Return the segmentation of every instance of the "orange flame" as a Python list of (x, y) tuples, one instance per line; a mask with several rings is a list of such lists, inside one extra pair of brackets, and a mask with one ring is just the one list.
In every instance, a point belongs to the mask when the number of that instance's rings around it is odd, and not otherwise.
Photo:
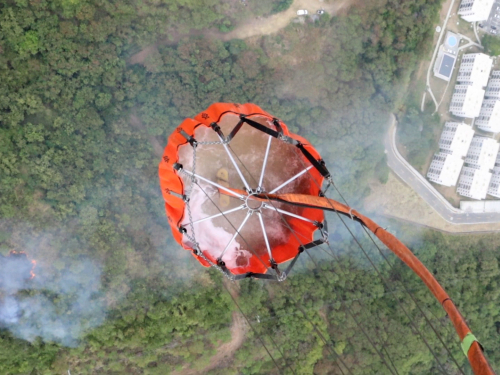
[(30, 279), (31, 281), (36, 275), (34, 271), (35, 268), (37, 263), (36, 260), (31, 260), (32, 265), (33, 265), (31, 270), (30, 273), (31, 276)]
[[(34, 278), (36, 275), (34, 271), (35, 267), (36, 267), (37, 261), (33, 259), (31, 261), (32, 267), (30, 271), (30, 280)], [(23, 251), (10, 250), (9, 253), (9, 255), (15, 254), (14, 255), (18, 254), (22, 254), (26, 256), (27, 259), (29, 259), (28, 255)]]

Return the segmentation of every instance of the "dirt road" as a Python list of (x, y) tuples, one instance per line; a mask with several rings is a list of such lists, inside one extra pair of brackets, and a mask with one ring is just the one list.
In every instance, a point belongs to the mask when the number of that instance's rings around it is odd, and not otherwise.
[(210, 364), (200, 373), (205, 373), (217, 367), (221, 364), (228, 360), (231, 360), (236, 350), (242, 345), (245, 338), (248, 329), (247, 324), (244, 318), (240, 313), (235, 311), (232, 316), (233, 319), (231, 329), (231, 340), (228, 342), (221, 345), (218, 349), (216, 354), (210, 359)]
[[(223, 344), (217, 349), (217, 353), (210, 359), (210, 364), (202, 370), (199, 374), (203, 374), (211, 370), (216, 368), (227, 361), (231, 360), (235, 352), (244, 342), (249, 327), (243, 315), (238, 311), (234, 311), (232, 315), (231, 336), (231, 340), (228, 342)], [(234, 299), (238, 299), (239, 289), (239, 285), (230, 282), (226, 280), (223, 281)]]
[(255, 36), (268, 35), (276, 32), (287, 26), (293, 19), (297, 17), (297, 12), (299, 9), (308, 10), (309, 15), (315, 14), (319, 9), (323, 9), (331, 15), (337, 14), (341, 9), (345, 8), (355, 2), (352, 0), (342, 0), (327, 2), (316, 0), (295, 0), (288, 10), (271, 16), (266, 18), (254, 19), (240, 25), (231, 32), (221, 35), (221, 39), (225, 40), (238, 39), (243, 39)]
[[(201, 370), (196, 370), (187, 368), (183, 368), (182, 370), (173, 372), (172, 375), (202, 375), (232, 360), (233, 356), (236, 351), (243, 343), (246, 337), (249, 327), (243, 315), (238, 311), (234, 311), (232, 314), (232, 322), (230, 330), (231, 332), (231, 341), (224, 343), (217, 348), (217, 353), (211, 357), (208, 365)], [(239, 286), (226, 280), (223, 280), (232, 296), (236, 299), (238, 298)]]

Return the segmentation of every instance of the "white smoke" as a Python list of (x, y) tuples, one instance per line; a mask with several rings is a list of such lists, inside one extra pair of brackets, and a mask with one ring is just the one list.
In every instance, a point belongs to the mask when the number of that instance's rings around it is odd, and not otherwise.
[(80, 337), (86, 331), (102, 323), (105, 316), (105, 311), (100, 294), (100, 281), (101, 271), (94, 263), (87, 259), (81, 259), (78, 269), (64, 270), (58, 275), (50, 275), (43, 262), (39, 261), (35, 270), (36, 276), (30, 280), (31, 263), (24, 257), (10, 257), (0, 257), (0, 327), (8, 329), (14, 336), (33, 342), (38, 336), (47, 342), (56, 342), (66, 346), (76, 346)]
[[(227, 231), (221, 226), (215, 226), (213, 220), (207, 220), (199, 223), (194, 224), (196, 240), (199, 244), (202, 251), (207, 251), (216, 259), (220, 257), (223, 250), (232, 238), (232, 234)], [(248, 250), (243, 250), (238, 237), (235, 238), (230, 247), (226, 252), (223, 259), (227, 266), (231, 268), (248, 265), (248, 261), (252, 254)], [(202, 209), (203, 203), (208, 199), (204, 192), (196, 185), (192, 192), (190, 202), (193, 221), (201, 219), (208, 216)], [(208, 195), (213, 190), (206, 184), (200, 184)], [(187, 226), (190, 217), (186, 216), (182, 224)], [(184, 242), (189, 244), (190, 240), (184, 235)], [(213, 200), (217, 199), (214, 193), (211, 199)], [(190, 226), (188, 230), (191, 235)]]

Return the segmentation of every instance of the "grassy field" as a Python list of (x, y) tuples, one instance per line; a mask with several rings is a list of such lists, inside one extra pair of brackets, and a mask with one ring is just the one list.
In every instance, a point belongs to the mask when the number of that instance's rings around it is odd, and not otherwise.
[(492, 232), (500, 230), (500, 223), (484, 224), (454, 224), (445, 220), (431, 207), (407, 185), (391, 172), (385, 186), (375, 181), (371, 185), (371, 194), (365, 199), (364, 203), (365, 209), (372, 213), (411, 222), (427, 227), (450, 233), (483, 232)]

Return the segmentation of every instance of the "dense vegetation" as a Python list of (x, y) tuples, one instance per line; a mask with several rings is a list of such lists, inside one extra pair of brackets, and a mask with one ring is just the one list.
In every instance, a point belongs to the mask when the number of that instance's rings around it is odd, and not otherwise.
[(439, 129), (440, 121), (438, 114), (431, 114), (429, 110), (421, 112), (419, 108), (413, 105), (409, 105), (401, 115), (398, 130), (398, 141), (403, 145), (406, 156), (413, 166), (419, 168), (424, 166), (429, 156), (429, 150), (437, 149), (437, 143), (436, 130)]
[[(234, 305), (219, 276), (203, 270), (171, 242), (157, 183), (158, 154), (175, 125), (216, 101), (254, 102), (277, 116), (320, 148), (339, 186), (352, 203), (364, 196), (370, 179), (385, 180), (387, 173), (381, 141), (389, 113), (398, 104), (435, 21), (440, 2), (429, 0), (372, 0), (342, 16), (322, 15), (318, 21), (292, 25), (274, 35), (248, 40), (222, 41), (221, 35), (253, 17), (268, 15), (290, 5), (288, 1), (251, 1), (247, 6), (233, 1), (73, 1), (17, 0), (0, 3), (0, 251), (24, 250), (38, 261), (36, 277), (14, 296), (24, 304), (24, 317), (9, 326), (0, 315), (0, 373), (64, 373), (69, 368), (76, 373), (134, 373), (163, 374), (187, 364), (199, 369), (205, 368), (221, 341), (228, 340)], [(333, 234), (341, 265), (324, 258), (321, 271), (311, 262), (304, 264), (302, 272), (279, 287), (250, 281), (241, 284), (238, 300), (262, 336), (271, 333), (289, 363), (299, 373), (337, 371), (331, 346), (356, 373), (386, 372), (385, 366), (351, 316), (349, 310), (380, 347), (383, 341), (401, 373), (434, 373), (438, 365), (394, 299), (400, 296), (376, 277), (365, 260), (350, 251), (352, 243), (339, 228)], [(499, 318), (494, 306), (498, 259), (491, 244), (465, 243), (430, 234), (416, 247), (441, 280), (448, 281), (486, 347), (494, 347), (493, 325)], [(251, 329), (245, 342), (219, 374), (277, 372)], [(447, 322), (417, 279), (404, 275), (421, 304), (438, 316), (434, 322)], [(468, 282), (455, 279), (487, 271), (489, 275), (470, 292), (462, 289)], [(419, 328), (426, 327), (413, 302), (405, 296), (402, 301)], [(463, 364), (453, 332), (444, 330), (445, 340)], [(381, 272), (399, 288), (399, 274), (380, 263)], [(448, 356), (430, 335), (431, 347), (438, 348), (440, 361), (453, 368)], [(42, 327), (60, 321), (67, 323), (55, 337)], [(138, 51), (154, 42), (141, 64), (132, 64)], [(266, 335), (265, 340), (281, 368), (285, 363)], [(314, 324), (306, 323), (298, 308), (300, 304)], [(315, 328), (334, 341), (326, 346)]]
[[(434, 112), (434, 104), (426, 103), (425, 110), (421, 111), (422, 94), (425, 90), (425, 83), (421, 76), (420, 79), (412, 81), (405, 95), (404, 104), (399, 107), (396, 113), (398, 123), (397, 132), (397, 140), (400, 145), (400, 150), (411, 164), (419, 170), (424, 167), (430, 156), (429, 150), (436, 150), (441, 128), (439, 115)], [(424, 173), (427, 171), (420, 171)]]
[[(383, 351), (386, 361), (391, 361), (400, 373), (439, 373), (438, 364), (420, 336), (424, 336), (447, 373), (457, 373), (456, 367), (423, 318), (420, 307), (446, 343), (457, 362), (467, 370), (466, 359), (461, 352), (454, 332), (442, 309), (418, 279), (398, 263), (393, 271), (375, 254), (370, 254), (377, 267), (391, 281), (386, 284), (378, 277), (357, 250), (339, 242), (334, 247), (338, 254), (333, 260), (329, 257), (323, 259), (321, 268), (309, 261), (305, 268), (282, 285), (268, 284), (247, 280), (240, 284), (238, 301), (259, 336), (247, 327), (248, 338), (236, 354), (234, 360), (225, 363), (224, 369), (212, 370), (212, 374), (233, 374), (237, 372), (247, 374), (278, 373), (258, 339), (262, 337), (283, 372), (291, 373), (290, 366), (298, 373), (340, 373), (335, 364), (336, 355), (341, 355), (345, 364), (355, 374), (390, 373), (366, 337), (371, 338), (378, 349)], [(86, 345), (71, 349), (60, 349), (54, 344), (30, 343), (12, 338), (5, 334), (1, 336), (2, 352), (1, 370), (5, 373), (27, 372), (34, 368), (39, 371), (52, 366), (48, 373), (64, 373), (68, 367), (78, 373), (93, 373), (97, 372), (163, 374), (189, 363), (193, 369), (205, 368), (221, 342), (229, 340), (229, 327), (234, 307), (217, 274), (211, 273), (191, 282), (189, 286), (173, 291), (148, 284), (149, 290), (145, 293), (146, 280), (136, 282), (124, 301), (110, 315), (106, 323), (93, 331), (86, 337)], [(496, 347), (500, 317), (497, 307), (499, 295), (498, 286), (500, 279), (498, 240), (493, 236), (482, 238), (447, 238), (441, 234), (425, 233), (406, 237), (420, 257), (443, 284), (464, 314), (484, 346), (493, 366), (500, 365)], [(404, 290), (404, 285), (415, 297), (418, 307)], [(321, 255), (311, 252), (317, 262)]]

